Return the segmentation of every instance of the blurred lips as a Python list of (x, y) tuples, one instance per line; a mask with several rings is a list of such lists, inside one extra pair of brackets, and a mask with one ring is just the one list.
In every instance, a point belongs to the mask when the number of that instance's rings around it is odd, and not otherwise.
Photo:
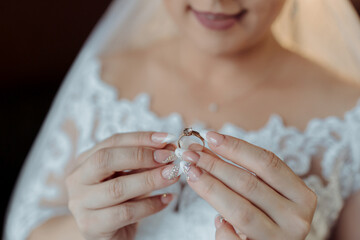
[(214, 30), (225, 30), (231, 28), (234, 24), (242, 19), (243, 15), (245, 15), (247, 11), (243, 9), (240, 13), (231, 15), (218, 13), (204, 12), (197, 11), (193, 9), (192, 10), (192, 11), (200, 23), (207, 28)]

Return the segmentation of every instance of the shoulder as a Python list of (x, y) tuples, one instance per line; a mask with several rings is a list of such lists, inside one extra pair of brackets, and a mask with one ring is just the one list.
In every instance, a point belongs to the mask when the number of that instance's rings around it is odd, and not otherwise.
[(144, 47), (101, 56), (100, 58), (101, 64), (101, 77), (103, 81), (117, 88), (118, 90), (125, 89), (127, 93), (122, 92), (123, 97), (128, 97), (135, 96), (140, 91), (146, 90), (149, 85), (151, 85), (150, 79), (155, 75), (159, 75), (161, 70), (163, 70), (165, 65), (169, 63), (169, 55), (168, 53), (171, 45), (170, 41), (164, 41)]
[(297, 84), (301, 84), (304, 94), (310, 99), (315, 110), (317, 112), (323, 117), (330, 116), (330, 115), (342, 117), (348, 111), (354, 108), (360, 100), (360, 81), (356, 82), (343, 78), (325, 67), (318, 64), (308, 59), (295, 54), (294, 53), (293, 60), (297, 69), (293, 72), (298, 73)]
[(102, 80), (109, 84), (116, 86), (125, 82), (130, 82), (135, 79), (138, 78), (140, 74), (143, 70), (147, 60), (147, 55), (148, 49), (138, 49), (136, 50), (130, 50), (114, 53), (110, 55), (105, 55), (100, 57), (101, 65), (101, 76)]

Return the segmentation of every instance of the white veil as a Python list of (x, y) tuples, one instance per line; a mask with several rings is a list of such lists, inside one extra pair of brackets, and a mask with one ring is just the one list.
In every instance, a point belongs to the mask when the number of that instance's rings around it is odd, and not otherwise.
[[(28, 156), (21, 173), (9, 207), (4, 239), (25, 239), (32, 228), (53, 215), (60, 214), (65, 209), (44, 214), (38, 217), (29, 214), (25, 220), (29, 223), (25, 226), (18, 221), (17, 210), (27, 199), (24, 193), (33, 179), (42, 163), (41, 158), (47, 136), (53, 133), (59, 121), (63, 116), (62, 109), (69, 91), (75, 86), (81, 75), (88, 67), (89, 62), (100, 55), (146, 45), (154, 41), (172, 36), (177, 32), (165, 10), (161, 0), (115, 0), (110, 6), (83, 47), (65, 79), (59, 91), (44, 123)], [(348, 79), (360, 81), (360, 25), (358, 17), (349, 0), (288, 0), (282, 13), (275, 24), (273, 30), (278, 40), (285, 46), (315, 60)]]

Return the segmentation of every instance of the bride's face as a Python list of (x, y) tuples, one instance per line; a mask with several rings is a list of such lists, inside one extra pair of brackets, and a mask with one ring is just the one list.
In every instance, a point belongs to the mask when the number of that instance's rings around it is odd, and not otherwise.
[(281, 10), (285, 0), (164, 0), (166, 6), (170, 14), (179, 28), (182, 35), (198, 47), (210, 53), (219, 55), (233, 53), (245, 50), (251, 47), (269, 35), (272, 24)]

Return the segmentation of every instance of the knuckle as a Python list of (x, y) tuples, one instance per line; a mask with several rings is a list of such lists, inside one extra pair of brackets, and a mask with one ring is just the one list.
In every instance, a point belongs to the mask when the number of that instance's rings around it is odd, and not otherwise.
[(246, 194), (249, 195), (250, 195), (256, 191), (258, 187), (259, 182), (257, 178), (253, 176), (250, 175), (250, 176), (245, 177), (248, 178), (244, 181), (243, 186), (243, 188)]
[(146, 173), (144, 177), (145, 179), (144, 178), (144, 183), (146, 187), (146, 188), (151, 189), (155, 189), (157, 185), (156, 183), (156, 179), (154, 175), (150, 172), (149, 172), (147, 173)]
[(109, 180), (108, 189), (108, 195), (113, 199), (118, 199), (122, 197), (125, 191), (124, 188), (125, 188), (124, 183), (120, 178), (116, 178), (110, 181)]
[(316, 209), (318, 201), (318, 197), (316, 193), (314, 191), (313, 194), (314, 198), (313, 202), (313, 206), (312, 206), (314, 210)]
[(210, 196), (215, 192), (215, 188), (216, 186), (214, 181), (212, 181), (206, 185), (203, 190), (204, 191), (204, 195), (206, 196)]
[(134, 155), (135, 155), (134, 157), (136, 161), (140, 164), (141, 164), (145, 162), (146, 154), (146, 150), (145, 148), (139, 147), (140, 148), (136, 148)]
[(93, 161), (92, 161), (96, 169), (102, 170), (103, 169), (109, 169), (110, 167), (111, 151), (107, 149), (101, 149), (95, 153), (93, 157)]
[(216, 159), (210, 158), (207, 163), (206, 166), (207, 169), (206, 170), (211, 173), (215, 173), (217, 168), (217, 161), (215, 160)]
[(294, 226), (296, 226), (294, 234), (298, 236), (299, 238), (303, 239), (309, 234), (311, 227), (311, 223), (308, 221), (302, 218), (298, 218), (292, 223), (297, 224)]
[(135, 210), (133, 206), (129, 204), (122, 204), (124, 205), (120, 205), (115, 212), (116, 216), (114, 217), (117, 219), (121, 219), (122, 221), (129, 222), (133, 222), (135, 219)]
[(317, 204), (317, 198), (318, 198), (316, 193), (310, 189), (308, 187), (308, 192), (309, 193), (305, 194), (305, 198), (304, 202), (305, 206), (309, 209), (309, 215), (313, 215), (314, 212), (316, 208)]
[(272, 152), (266, 149), (261, 149), (259, 153), (259, 158), (261, 162), (263, 162), (266, 169), (270, 168), (279, 169), (281, 166), (281, 160)]
[(151, 137), (149, 133), (147, 132), (138, 132), (137, 137), (137, 142), (140, 144), (145, 142), (149, 143), (147, 142), (151, 142)]
[(249, 226), (253, 220), (253, 215), (254, 215), (251, 211), (249, 207), (246, 207), (242, 208), (237, 208), (231, 213), (235, 216), (233, 216), (236, 221), (240, 225), (244, 227)]
[(237, 140), (228, 141), (229, 143), (229, 150), (231, 154), (235, 154), (237, 152), (241, 151), (242, 146), (243, 144), (241, 143), (243, 143), (241, 139), (237, 139)]
[(309, 190), (309, 204), (311, 208), (316, 208), (317, 202), (318, 201), (318, 197), (316, 193), (310, 189)]
[(111, 146), (116, 146), (120, 144), (118, 143), (121, 143), (122, 138), (123, 134), (119, 133), (112, 135), (109, 140)]

